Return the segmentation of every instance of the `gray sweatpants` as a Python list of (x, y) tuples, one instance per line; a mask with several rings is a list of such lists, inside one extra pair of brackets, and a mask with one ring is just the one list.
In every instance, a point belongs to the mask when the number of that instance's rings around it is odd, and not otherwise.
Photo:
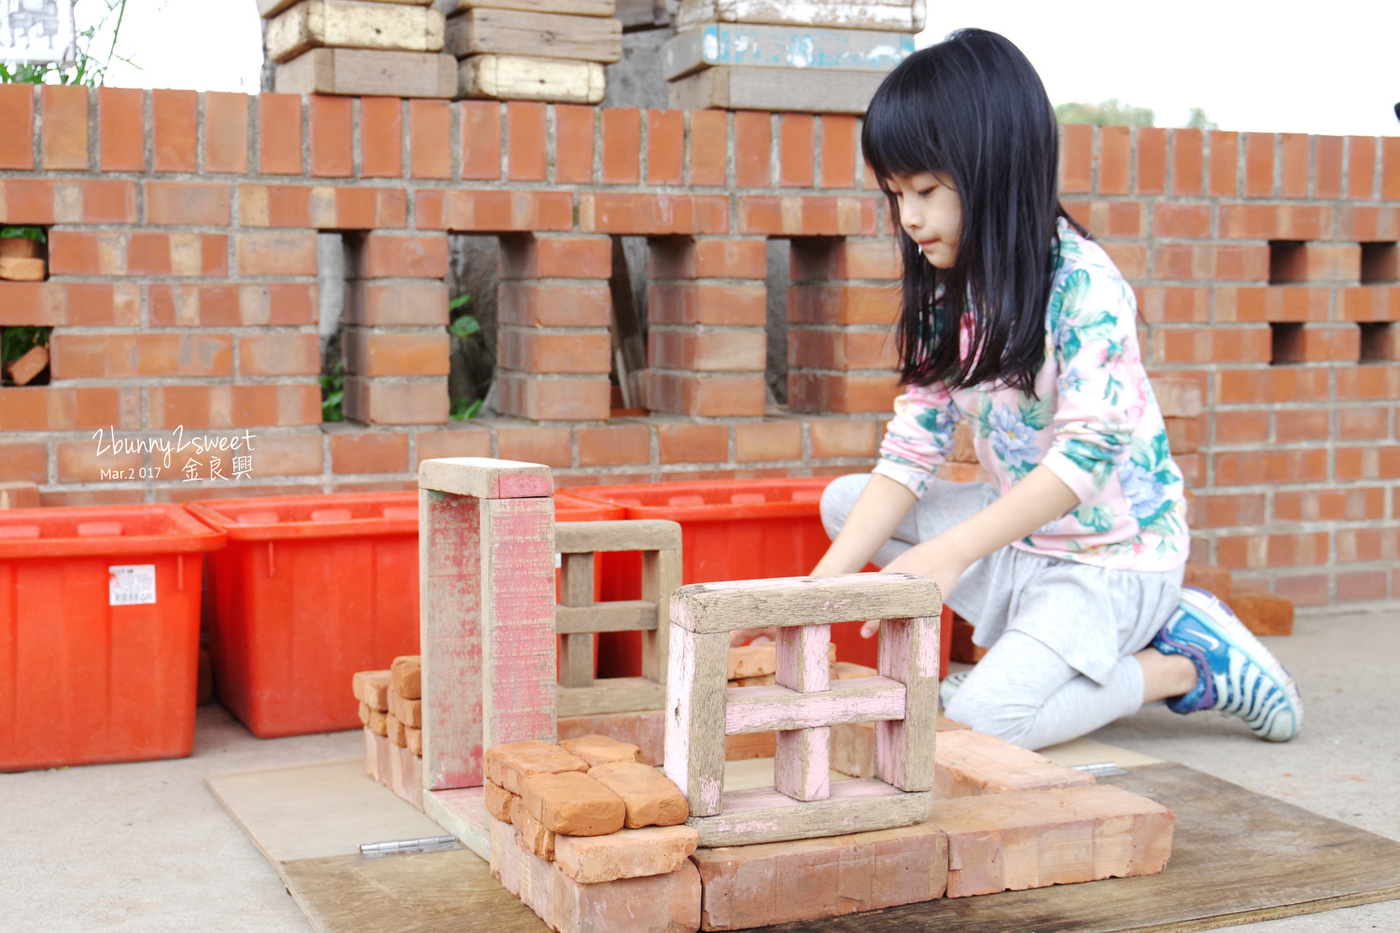
[[(946, 714), (979, 731), (1033, 749), (1079, 737), (1142, 707), (1143, 671), (1132, 655), (1147, 646), (1178, 604), (1183, 571), (1153, 572), (1111, 569), (1044, 556), (1008, 546), (973, 563), (945, 599), (945, 603), (975, 626), (974, 642), (989, 649), (952, 699)], [(959, 484), (936, 480), (873, 558), (882, 567), (915, 544), (931, 539), (989, 505), (998, 496), (994, 488), (984, 483)], [(828, 534), (835, 538), (871, 474), (842, 476), (826, 487), (820, 511)]]

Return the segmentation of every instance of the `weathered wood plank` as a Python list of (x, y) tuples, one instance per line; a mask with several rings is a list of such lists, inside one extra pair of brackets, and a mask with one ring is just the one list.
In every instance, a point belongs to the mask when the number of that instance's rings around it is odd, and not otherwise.
[(558, 716), (592, 716), (605, 714), (655, 710), (665, 705), (665, 686), (642, 677), (595, 679), (591, 686), (580, 688), (557, 686), (555, 691)]
[(479, 8), (518, 10), (538, 12), (549, 12), (600, 17), (612, 17), (615, 11), (615, 0), (433, 0), (434, 8), (448, 15)]
[[(296, 3), (300, 0), (257, 0), (258, 7), (260, 16), (264, 18), (272, 18)], [(432, 6), (435, 0), (362, 0), (362, 2), (372, 2), (395, 3), (418, 6)]]
[(672, 18), (667, 9), (667, 0), (617, 0), (614, 16), (619, 20), (625, 30), (649, 29), (671, 25)]
[[(590, 633), (564, 634), (561, 647), (559, 685), (572, 688), (587, 688), (593, 683), (595, 670), (594, 635)], [(593, 604), (594, 576), (594, 553), (563, 553), (561, 572), (561, 594), (564, 607), (588, 608)], [(558, 627), (556, 610), (556, 632)]]
[(490, 859), (490, 823), (495, 822), (486, 810), (484, 801), (485, 787), (472, 787), (437, 791), (425, 790), (422, 801), (424, 814), (453, 835), (465, 846), (483, 859)]
[(588, 521), (559, 523), (556, 528), (556, 546), (560, 553), (629, 551), (634, 550), (652, 550), (680, 548), (682, 542), (680, 525), (676, 522), (660, 520), (635, 520), (631, 521)]
[[(830, 69), (852, 71), (888, 72), (915, 50), (912, 35), (884, 31), (821, 29), (804, 27), (712, 23), (678, 34), (664, 44), (661, 51), (663, 75), (671, 81), (701, 69), (716, 66), (738, 66)], [(452, 26), (449, 22), (449, 47)]]
[(937, 584), (927, 578), (909, 574), (871, 573), (823, 577), (796, 577), (694, 584), (681, 587), (672, 599), (672, 618), (678, 625), (698, 634), (737, 631), (772, 626), (827, 624), (858, 620), (937, 616), (942, 608)]
[(906, 619), (886, 619), (880, 622), (878, 662), (881, 675), (900, 681), (906, 687), (904, 715), (898, 720), (878, 722), (876, 726), (876, 776), (906, 791), (928, 791), (936, 785), (935, 748), (938, 717), (938, 678), (940, 662), (939, 617), (936, 613), (929, 617)]
[(418, 52), (315, 48), (275, 67), (275, 90), (280, 93), (451, 99), (457, 92), (457, 60), (450, 55)]
[(924, 28), (926, 17), (926, 0), (877, 0), (873, 2), (853, 3), (846, 0), (804, 0), (800, 3), (789, 0), (680, 0), (677, 18), (677, 31), (686, 31), (707, 22), (743, 23), (879, 30), (911, 33), (918, 33)]
[(459, 97), (511, 100), (533, 100), (596, 104), (603, 100), (606, 85), (604, 66), (596, 62), (581, 62), (519, 56), (480, 55), (461, 60), (459, 67)]
[(617, 19), (561, 14), (478, 8), (450, 18), (446, 25), (445, 51), (459, 58), (480, 54), (526, 55), (538, 57), (611, 63), (620, 60), (622, 55), (622, 25)]
[(698, 634), (675, 628), (671, 633), (666, 702), (665, 772), (686, 796), (692, 815), (708, 816), (720, 813), (724, 770), (725, 704), (725, 676), (727, 671), (729, 639), (724, 633)]
[(425, 52), (439, 52), (444, 48), (446, 22), (443, 13), (426, 7), (358, 0), (303, 0), (267, 22), (265, 41), (268, 55), (273, 61), (284, 62), (314, 47), (357, 48)]
[(422, 461), (419, 468), (419, 488), (484, 499), (491, 499), (551, 496), (554, 490), (552, 475), (548, 467), (533, 463), (485, 458), (445, 458)]
[[(792, 798), (805, 801), (824, 799), (829, 796), (829, 766), (830, 728), (824, 724), (813, 728), (804, 728), (777, 732), (775, 749), (775, 789)], [(827, 691), (830, 685), (829, 671), (830, 625), (780, 628), (777, 634), (777, 685), (807, 694)]]
[(632, 600), (601, 603), (585, 607), (556, 606), (556, 632), (562, 635), (582, 633), (653, 630), (657, 627), (657, 604), (644, 600)]
[(827, 800), (799, 802), (771, 788), (729, 792), (724, 796), (723, 812), (717, 815), (694, 815), (686, 822), (700, 833), (700, 846), (744, 845), (837, 835), (912, 825), (927, 820), (933, 811), (932, 792), (904, 793), (875, 778), (833, 782)]
[(899, 719), (906, 714), (906, 687), (901, 683), (887, 676), (838, 681), (825, 691), (810, 693), (794, 691), (781, 685), (726, 688), (725, 734), (742, 734), (767, 731), (799, 729), (838, 724)]
[[(643, 599), (656, 604), (656, 624), (651, 630), (643, 630), (642, 675), (663, 685), (668, 683), (669, 644), (672, 628), (670, 617), (671, 596), (682, 584), (682, 552), (677, 541), (677, 547), (643, 552), (642, 589)], [(680, 530), (677, 524), (674, 532), (679, 536)]]
[(822, 71), (809, 69), (727, 66), (707, 68), (668, 83), (669, 106), (681, 109), (718, 109), (863, 114), (884, 76), (882, 72)]

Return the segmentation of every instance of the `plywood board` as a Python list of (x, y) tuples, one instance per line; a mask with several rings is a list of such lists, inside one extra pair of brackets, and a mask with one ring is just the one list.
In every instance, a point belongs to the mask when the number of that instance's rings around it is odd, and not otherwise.
[(707, 68), (668, 84), (669, 106), (682, 109), (718, 109), (863, 114), (884, 76), (880, 73), (829, 71), (789, 68), (765, 68), (729, 66)]
[(595, 104), (602, 101), (606, 89), (604, 65), (594, 62), (581, 62), (521, 56), (479, 55), (461, 60), (459, 68), (459, 96), (465, 98), (513, 99)]
[(711, 23), (678, 34), (664, 44), (661, 51), (663, 75), (670, 81), (703, 68), (734, 65), (743, 66), (830, 69), (853, 71), (887, 72), (915, 50), (912, 35), (881, 31), (825, 29), (806, 27)]
[(880, 30), (916, 33), (924, 28), (926, 13), (926, 0), (880, 0), (858, 3), (845, 0), (718, 0), (680, 0), (677, 16), (677, 27), (680, 32), (708, 22), (744, 23)]
[(458, 58), (479, 54), (519, 55), (610, 63), (622, 58), (622, 28), (620, 22), (610, 18), (478, 8), (453, 17), (448, 22), (444, 50)]
[(278, 93), (451, 99), (457, 92), (457, 61), (450, 55), (433, 53), (316, 48), (276, 67), (274, 84)]

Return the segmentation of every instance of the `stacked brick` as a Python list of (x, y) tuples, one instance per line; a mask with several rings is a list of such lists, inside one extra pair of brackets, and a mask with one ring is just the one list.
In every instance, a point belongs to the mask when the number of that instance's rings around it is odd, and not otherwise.
[(267, 21), (263, 38), (268, 58), (276, 63), (274, 85), (279, 93), (430, 98), (452, 98), (458, 89), (454, 58), (442, 53), (445, 40), (445, 16), (431, 7), (433, 0), (258, 0), (259, 11)]
[(671, 106), (693, 109), (712, 107), (739, 110), (776, 110), (862, 114), (884, 75), (914, 50), (913, 35), (924, 28), (925, 0), (887, 0), (881, 3), (829, 0), (792, 4), (761, 0), (681, 0), (676, 18), (678, 33), (662, 50), (662, 70), (669, 83)]
[(638, 746), (595, 735), (561, 742), (522, 741), (493, 746), (485, 752), (485, 805), (492, 818), (490, 829), (491, 873), (559, 933), (611, 933), (615, 931), (669, 933), (697, 929), (700, 902), (698, 874), (689, 859), (698, 844), (698, 833), (684, 824), (688, 811), (684, 796), (663, 774), (643, 763)]
[(359, 715), (364, 727), (366, 770), (370, 776), (416, 807), (422, 810), (422, 711), (421, 660), (419, 656), (404, 656), (395, 659), (390, 670), (357, 672), (353, 679), (354, 694), (359, 703)]
[(47, 272), (44, 243), (0, 229), (0, 280), (20, 282), (36, 282), (43, 281)]
[(606, 95), (605, 66), (622, 58), (622, 22), (614, 17), (615, 0), (437, 0), (437, 8), (451, 14), (447, 21), (446, 50), (460, 61), (460, 97), (596, 104)]

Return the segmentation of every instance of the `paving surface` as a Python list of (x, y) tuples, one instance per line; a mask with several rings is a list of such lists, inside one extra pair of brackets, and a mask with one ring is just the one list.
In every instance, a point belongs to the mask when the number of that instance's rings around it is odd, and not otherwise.
[[(0, 889), (0, 915), (12, 930), (182, 933), (205, 930), (304, 933), (312, 929), (270, 865), (203, 784), (207, 774), (350, 758), (363, 754), (359, 732), (268, 740), (257, 740), (217, 705), (200, 710), (193, 757), (174, 761), (95, 766), (0, 775), (0, 857), (7, 868)], [(1265, 640), (1298, 679), (1307, 705), (1303, 734), (1284, 746), (1256, 741), (1238, 720), (1212, 713), (1181, 717), (1156, 707), (1099, 731), (1093, 738), (1161, 759), (1179, 762), (1364, 829), (1400, 840), (1400, 710), (1394, 659), (1400, 656), (1400, 616), (1389, 614), (1318, 615), (1299, 620), (1294, 636)], [(1263, 933), (1329, 933), (1333, 931), (1400, 930), (1400, 900), (1232, 928)]]

